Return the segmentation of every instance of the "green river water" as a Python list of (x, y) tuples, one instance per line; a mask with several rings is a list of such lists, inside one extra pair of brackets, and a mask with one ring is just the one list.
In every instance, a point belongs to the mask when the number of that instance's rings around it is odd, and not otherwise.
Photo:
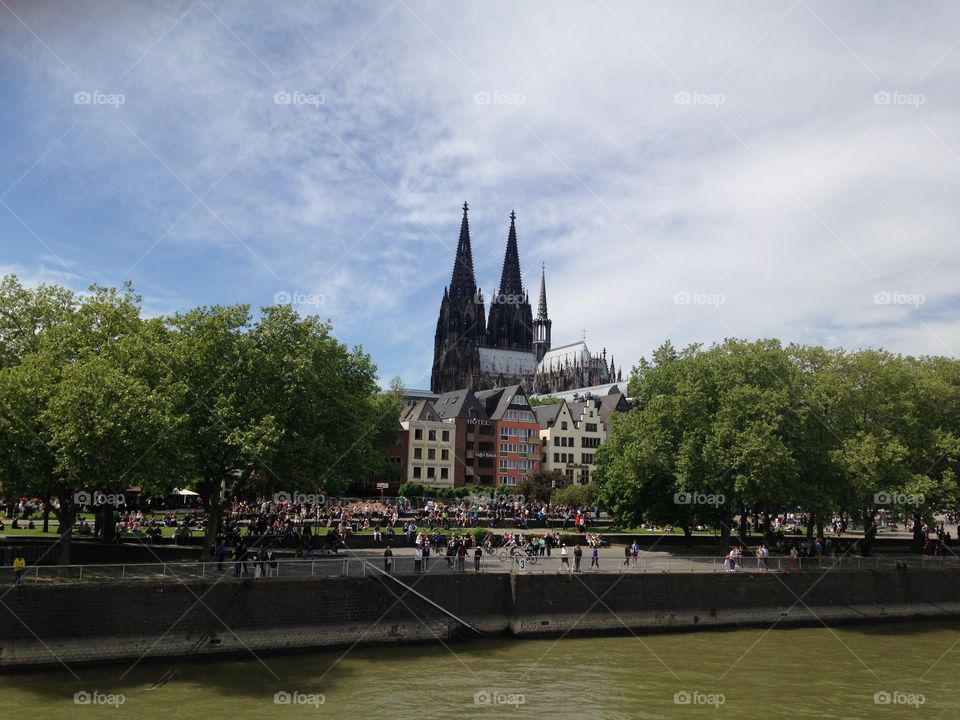
[[(74, 678), (66, 668), (0, 677), (0, 718), (135, 718), (142, 720), (185, 718), (447, 718), (675, 718), (690, 717), (787, 718), (950, 718), (960, 711), (960, 622), (947, 623), (893, 623), (826, 628), (736, 630), (656, 635), (532, 640), (491, 640), (461, 643), (369, 648), (187, 664), (159, 688), (150, 687), (177, 665), (166, 663), (71, 668), (80, 678)], [(98, 702), (78, 705), (73, 696), (85, 692)]]

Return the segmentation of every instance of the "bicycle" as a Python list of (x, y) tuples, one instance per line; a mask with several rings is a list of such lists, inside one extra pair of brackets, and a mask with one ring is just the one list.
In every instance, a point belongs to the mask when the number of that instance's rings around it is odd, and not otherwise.
[(505, 562), (509, 559), (517, 560), (522, 557), (530, 564), (536, 564), (539, 556), (537, 552), (533, 552), (520, 548), (513, 548), (511, 553), (511, 549), (503, 549), (499, 555), (500, 562)]

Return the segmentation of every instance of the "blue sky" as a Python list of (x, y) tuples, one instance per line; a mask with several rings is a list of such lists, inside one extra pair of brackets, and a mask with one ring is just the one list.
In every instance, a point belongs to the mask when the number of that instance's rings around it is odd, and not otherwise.
[(16, 272), (26, 283), (56, 282), (75, 288), (132, 280), (152, 315), (208, 304), (244, 302), (257, 307), (288, 297), (333, 323), (338, 338), (371, 352), (385, 381), (397, 374), (410, 386), (427, 386), (438, 305), (451, 270), (462, 201), (469, 201), (478, 282), (489, 293), (499, 278), (510, 213), (515, 208), (525, 283), (534, 294), (545, 261), (555, 345), (586, 335), (592, 349), (606, 347), (626, 369), (665, 340), (707, 343), (731, 336), (954, 355), (960, 351), (957, 305), (958, 237), (960, 6), (950, 3), (698, 2), (484, 3), (476, 2), (265, 3), (178, 0), (171, 2), (0, 0), (0, 272)]

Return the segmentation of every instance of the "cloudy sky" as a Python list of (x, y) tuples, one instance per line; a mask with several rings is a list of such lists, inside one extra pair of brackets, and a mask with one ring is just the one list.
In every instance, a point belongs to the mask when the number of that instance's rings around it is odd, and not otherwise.
[(546, 266), (554, 345), (586, 337), (593, 350), (606, 346), (626, 369), (666, 339), (680, 345), (735, 336), (856, 347), (883, 347), (907, 353), (960, 354), (958, 197), (960, 185), (960, 5), (948, 2), (539, 2), (312, 2), (0, 0), (0, 272), (16, 272), (26, 283), (55, 282), (77, 288), (132, 280), (151, 315), (216, 303), (270, 304), (287, 298), (333, 322), (337, 336), (372, 353), (384, 380), (399, 374), (410, 387), (428, 387), (437, 309), (451, 270), (463, 200), (469, 201), (478, 282), (489, 292), (498, 280), (511, 210), (516, 209), (525, 284), (535, 294), (541, 260)]

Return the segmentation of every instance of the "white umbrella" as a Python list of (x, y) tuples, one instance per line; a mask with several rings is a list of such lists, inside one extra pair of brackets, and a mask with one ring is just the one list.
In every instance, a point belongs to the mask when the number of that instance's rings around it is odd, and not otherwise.
[(171, 495), (188, 496), (199, 496), (199, 493), (186, 489), (174, 489)]

